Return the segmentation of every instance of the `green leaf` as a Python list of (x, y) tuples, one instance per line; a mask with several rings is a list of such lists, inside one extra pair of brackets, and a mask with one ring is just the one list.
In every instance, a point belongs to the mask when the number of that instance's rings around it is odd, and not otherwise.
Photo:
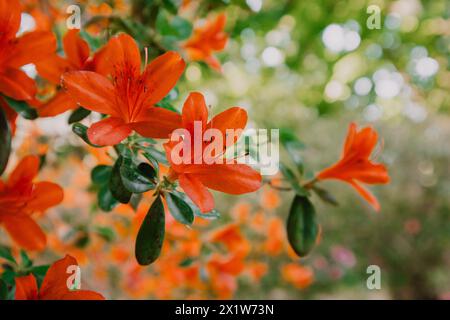
[(183, 201), (189, 205), (193, 212), (195, 216), (208, 219), (215, 219), (220, 218), (220, 214), (218, 211), (214, 210), (211, 211), (206, 213), (202, 213), (200, 210), (185, 193), (176, 190), (172, 190), (171, 193), (182, 199)]
[(94, 145), (96, 144), (91, 143), (87, 135), (87, 130), (88, 128), (84, 125), (80, 123), (74, 123), (72, 127), (72, 131), (80, 137), (85, 142), (91, 146), (94, 147), (99, 148), (103, 146)]
[(116, 234), (115, 233), (111, 228), (107, 227), (99, 226), (94, 227), (95, 234), (97, 234), (106, 241), (108, 242), (112, 242), (116, 238)]
[(194, 261), (194, 259), (189, 257), (185, 259), (180, 262), (179, 265), (181, 267), (189, 267)]
[(11, 98), (4, 95), (3, 96), (4, 100), (6, 101), (9, 106), (24, 118), (29, 120), (33, 120), (37, 118), (38, 116), (36, 109), (32, 108), (24, 101), (15, 100)]
[[(147, 146), (149, 147), (144, 147), (140, 148), (145, 152), (143, 154), (145, 158), (147, 158), (152, 164), (152, 165), (155, 160), (157, 163), (161, 163), (165, 165), (169, 165), (169, 164), (166, 157), (164, 153), (156, 149), (152, 146)], [(159, 166), (153, 166), (156, 169)]]
[(0, 175), (3, 173), (6, 168), (8, 161), (11, 149), (11, 132), (9, 124), (7, 120), (6, 115), (3, 109), (1, 107), (0, 109)]
[(156, 26), (157, 32), (163, 36), (166, 40), (166, 42), (171, 42), (183, 40), (187, 39), (191, 35), (193, 27), (191, 23), (187, 20), (178, 16), (168, 17), (168, 16), (165, 10), (160, 10), (157, 17), (156, 22)]
[(130, 204), (134, 211), (137, 211), (139, 205), (143, 197), (143, 194), (132, 194), (130, 201)]
[(31, 267), (33, 263), (27, 254), (24, 250), (20, 250), (21, 264), (22, 267), (27, 268)]
[(155, 188), (156, 186), (155, 181), (154, 183), (155, 172), (151, 166), (145, 163), (141, 163), (141, 169), (135, 165), (132, 158), (123, 158), (122, 163), (120, 167), (120, 172), (121, 180), (126, 189), (131, 192), (136, 193), (142, 193)]
[(1, 279), (0, 280), (0, 300), (7, 300), (8, 296), (8, 287), (6, 283)]
[(108, 184), (104, 184), (100, 189), (98, 193), (97, 198), (98, 205), (103, 211), (108, 212), (109, 212), (117, 206), (118, 202), (113, 196), (109, 188)]
[(86, 109), (82, 107), (79, 107), (79, 108), (73, 111), (68, 120), (68, 123), (71, 124), (78, 122), (82, 120), (92, 113), (91, 112), (91, 111)]
[(12, 255), (11, 252), (10, 248), (4, 246), (0, 246), (0, 258), (2, 258), (6, 260), (15, 264), (16, 264), (16, 261)]
[(166, 10), (173, 14), (177, 14), (177, 13), (182, 1), (180, 0), (162, 0), (163, 5)]
[(90, 34), (82, 29), (79, 32), (80, 36), (87, 42), (90, 48), (91, 52), (98, 51), (96, 50), (102, 46), (102, 41), (100, 38), (96, 37), (94, 37)]
[(102, 185), (106, 184), (109, 180), (111, 175), (112, 169), (112, 167), (107, 165), (98, 165), (92, 169), (91, 174), (91, 179), (94, 184)]
[(317, 238), (319, 228), (316, 219), (315, 209), (308, 198), (296, 195), (294, 199), (290, 210), (287, 222), (287, 233), (289, 242), (291, 246), (298, 255), (302, 257), (308, 254), (314, 246)]
[(325, 202), (334, 206), (338, 206), (339, 204), (335, 197), (328, 191), (322, 188), (315, 186), (312, 189), (320, 198), (322, 200)]
[(155, 261), (160, 254), (164, 239), (165, 233), (165, 215), (163, 203), (160, 195), (158, 195), (149, 210), (139, 230), (136, 240), (135, 251), (136, 259), (140, 265), (148, 265)]
[(109, 183), (109, 188), (113, 197), (122, 203), (129, 203), (132, 193), (125, 187), (121, 177), (120, 169), (123, 161), (123, 157), (119, 156), (114, 165), (112, 171)]
[(36, 277), (38, 284), (39, 288), (40, 287), (45, 276), (50, 266), (51, 265), (39, 265), (41, 266), (36, 266), (31, 268), (31, 273)]
[(169, 211), (174, 218), (181, 223), (189, 225), (193, 224), (194, 218), (194, 214), (192, 208), (182, 199), (174, 194), (169, 192), (165, 192), (164, 194)]
[(308, 190), (301, 186), (298, 179), (292, 170), (280, 163), (280, 170), (282, 174), (287, 180), (297, 195), (302, 196), (308, 196), (309, 194)]

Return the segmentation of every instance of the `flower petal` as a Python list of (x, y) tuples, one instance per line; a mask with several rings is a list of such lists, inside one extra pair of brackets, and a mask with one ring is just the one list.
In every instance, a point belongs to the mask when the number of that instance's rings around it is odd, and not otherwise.
[(87, 133), (89, 140), (94, 144), (103, 146), (114, 145), (119, 143), (131, 134), (132, 130), (129, 125), (124, 123), (122, 119), (114, 117), (110, 117), (93, 124), (88, 130)]
[(59, 91), (56, 95), (47, 102), (41, 105), (37, 109), (38, 113), (40, 117), (52, 117), (60, 114), (66, 112), (64, 111), (76, 109), (78, 105), (67, 92)]
[(262, 179), (261, 175), (258, 172), (247, 165), (234, 163), (235, 164), (227, 164), (195, 165), (187, 166), (185, 172), (196, 177), (198, 179), (208, 188), (230, 194), (242, 194), (256, 191), (261, 187)]
[(202, 128), (205, 129), (208, 119), (208, 109), (204, 97), (201, 93), (197, 92), (190, 93), (183, 106), (182, 117), (183, 127), (189, 130), (193, 130), (193, 121), (201, 121), (203, 125)]
[(49, 208), (57, 205), (62, 202), (64, 196), (63, 189), (58, 185), (54, 183), (44, 181), (36, 183), (34, 188), (32, 192), (32, 199), (27, 203), (27, 207), (31, 212), (40, 211), (42, 212)]
[(95, 58), (97, 67), (102, 74), (110, 74), (122, 70), (126, 68), (130, 73), (129, 76), (134, 77), (140, 76), (141, 60), (139, 49), (135, 40), (130, 36), (126, 34), (121, 34), (110, 39), (106, 46), (100, 52), (102, 62), (98, 58)]
[(38, 298), (38, 288), (36, 280), (33, 274), (28, 274), (30, 275), (15, 278), (15, 300), (37, 300)]
[(169, 134), (174, 130), (181, 127), (181, 116), (175, 112), (159, 107), (151, 107), (146, 109), (142, 112), (140, 114), (130, 126), (133, 129), (141, 135), (146, 137), (163, 139), (168, 138)]
[(116, 106), (115, 99), (115, 90), (113, 85), (106, 77), (96, 73), (88, 71), (73, 71), (65, 73), (62, 77), (62, 83), (69, 95), (82, 106), (87, 109), (101, 113), (111, 115), (119, 118), (121, 115)]
[(79, 29), (70, 29), (65, 35), (63, 39), (63, 43), (64, 51), (68, 60), (76, 67), (79, 69), (81, 69), (89, 57), (90, 51), (87, 42), (82, 39), (79, 35)]
[(56, 48), (56, 41), (55, 37), (52, 32), (42, 31), (36, 31), (24, 34), (22, 37), (18, 38), (17, 42), (11, 52), (11, 56), (7, 63), (8, 66), (17, 68), (30, 63), (34, 63), (47, 58), (51, 54), (55, 52)]
[(214, 209), (214, 200), (212, 195), (203, 184), (202, 184), (200, 180), (196, 178), (192, 175), (181, 174), (179, 177), (180, 186), (191, 200), (200, 208), (201, 212), (205, 213), (210, 211)]
[(352, 181), (348, 181), (363, 198), (376, 210), (374, 211), (379, 211), (380, 209), (380, 205), (376, 197), (370, 192), (366, 189), (360, 184), (355, 181), (351, 180)]
[(36, 222), (29, 216), (25, 214), (17, 214), (13, 215), (6, 215), (2, 217), (2, 222), (6, 230), (15, 242), (21, 247), (25, 249), (30, 251), (35, 250), (40, 251), (44, 249), (46, 245), (46, 236), (42, 230)]
[(8, 68), (0, 74), (0, 92), (14, 99), (19, 100), (28, 100), (32, 99), (35, 95), (37, 90), (34, 81), (26, 75), (26, 73), (18, 69)]
[[(225, 146), (233, 145), (238, 139), (240, 135), (239, 131), (244, 129), (246, 125), (247, 121), (247, 112), (243, 109), (239, 107), (232, 107), (220, 113), (212, 118), (206, 127), (217, 129), (222, 133), (224, 145)], [(227, 139), (227, 130), (234, 130), (234, 140)]]
[(11, 173), (8, 180), (7, 184), (9, 188), (14, 188), (17, 184), (25, 182), (31, 183), (38, 173), (40, 160), (37, 156), (32, 155), (28, 155), (23, 158), (22, 159)]
[(20, 4), (18, 0), (0, 0), (0, 28), (2, 31), (3, 35), (6, 39), (10, 39), (14, 37), (19, 29), (20, 25), (21, 17), (21, 11)]
[(170, 90), (174, 87), (183, 72), (185, 67), (185, 63), (181, 56), (178, 53), (170, 51), (153, 60), (146, 68), (143, 75), (144, 81), (147, 87), (146, 97), (147, 101), (150, 105), (157, 103), (168, 94)]
[(70, 275), (68, 272), (70, 266), (78, 266), (77, 260), (73, 257), (67, 254), (64, 258), (57, 261), (51, 265), (43, 281), (40, 291), (40, 298), (43, 300), (94, 300), (104, 298), (99, 294), (89, 291), (82, 290), (78, 291), (70, 291), (67, 285), (67, 281)]
[(47, 58), (35, 63), (36, 69), (39, 75), (45, 79), (58, 86), (61, 82), (61, 75), (65, 72), (72, 70), (73, 68), (69, 62), (69, 61), (55, 54), (51, 54)]

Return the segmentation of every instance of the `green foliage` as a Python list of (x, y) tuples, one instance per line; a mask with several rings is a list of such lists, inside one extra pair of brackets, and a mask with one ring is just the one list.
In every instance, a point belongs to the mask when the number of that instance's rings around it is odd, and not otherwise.
[(15, 100), (7, 96), (3, 95), (2, 97), (10, 107), (24, 118), (29, 120), (33, 120), (37, 118), (38, 116), (36, 109), (33, 108), (28, 105), (25, 101), (21, 101)]
[(158, 195), (149, 210), (140, 228), (136, 239), (135, 252), (136, 258), (139, 264), (144, 265), (148, 265), (154, 262), (159, 257), (164, 240), (165, 230), (165, 215), (163, 203), (160, 195)]
[(314, 207), (308, 198), (306, 197), (296, 195), (291, 206), (287, 222), (287, 233), (289, 242), (291, 246), (298, 255), (302, 257), (307, 255), (315, 245), (319, 229), (316, 219), (316, 215)]
[(3, 173), (6, 168), (8, 162), (9, 156), (11, 149), (11, 132), (9, 124), (6, 118), (6, 115), (4, 111), (0, 107), (0, 175)]
[(192, 208), (181, 198), (174, 194), (170, 192), (165, 192), (164, 195), (169, 211), (174, 218), (181, 223), (189, 225), (193, 224), (194, 218), (194, 214)]

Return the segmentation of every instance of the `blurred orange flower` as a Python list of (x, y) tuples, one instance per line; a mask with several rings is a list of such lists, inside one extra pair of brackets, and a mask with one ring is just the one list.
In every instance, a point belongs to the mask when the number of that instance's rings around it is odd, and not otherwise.
[(124, 33), (108, 41), (105, 55), (102, 59), (112, 70), (113, 82), (103, 75), (90, 71), (71, 71), (64, 74), (62, 80), (63, 85), (72, 98), (84, 107), (90, 110), (109, 115), (109, 117), (94, 124), (88, 129), (88, 137), (94, 144), (103, 145), (115, 145), (130, 135), (133, 130), (146, 137), (157, 138), (167, 138), (169, 134), (181, 125), (181, 117), (173, 111), (153, 106), (158, 102), (173, 88), (184, 70), (185, 63), (179, 54), (175, 52), (168, 52), (153, 60), (141, 74), (141, 58), (139, 49), (134, 39)]
[(190, 60), (195, 61), (203, 61), (217, 71), (221, 71), (221, 66), (219, 60), (212, 54), (215, 52), (222, 51), (226, 46), (228, 39), (228, 35), (223, 31), (226, 23), (226, 15), (222, 13), (213, 18), (208, 20), (201, 26), (194, 29), (193, 34), (190, 39), (185, 42), (183, 46)]
[(62, 259), (57, 261), (50, 266), (42, 283), (40, 290), (38, 290), (36, 279), (33, 274), (21, 277), (15, 279), (16, 286), (15, 297), (16, 300), (104, 300), (104, 297), (100, 294), (93, 291), (83, 290), (71, 290), (68, 288), (67, 281), (69, 275), (67, 271), (70, 266), (77, 266), (78, 264), (75, 258), (67, 255)]
[(373, 128), (369, 127), (364, 128), (358, 131), (355, 123), (351, 123), (345, 143), (341, 159), (334, 165), (320, 172), (317, 176), (317, 180), (336, 179), (349, 183), (377, 212), (380, 208), (379, 203), (375, 196), (362, 186), (361, 183), (372, 184), (385, 184), (391, 182), (386, 167), (382, 164), (373, 163), (369, 158), (378, 140), (378, 134)]
[(60, 203), (63, 199), (63, 191), (61, 187), (54, 183), (45, 181), (41, 182), (35, 182), (33, 181), (38, 173), (39, 165), (39, 158), (35, 156), (26, 156), (20, 162), (10, 175), (6, 182), (0, 181), (0, 205), (2, 208), (0, 215), (0, 222), (18, 245), (28, 250), (41, 250), (45, 248), (46, 242), (46, 237), (40, 227), (30, 216), (36, 212), (41, 212)]
[[(63, 46), (65, 57), (62, 57), (55, 53), (36, 63), (36, 68), (40, 76), (55, 85), (60, 84), (62, 74), (68, 71), (87, 70), (101, 73), (106, 71), (102, 60), (105, 50), (99, 50), (91, 59), (89, 46), (87, 42), (80, 37), (78, 29), (71, 29), (65, 35), (63, 39)], [(60, 91), (49, 101), (37, 107), (40, 117), (51, 117), (78, 107), (77, 102), (70, 97), (65, 91)]]
[(281, 270), (282, 277), (288, 282), (292, 284), (297, 288), (302, 289), (307, 287), (313, 282), (314, 278), (314, 273), (310, 268), (302, 266), (296, 263), (290, 263), (284, 265)]

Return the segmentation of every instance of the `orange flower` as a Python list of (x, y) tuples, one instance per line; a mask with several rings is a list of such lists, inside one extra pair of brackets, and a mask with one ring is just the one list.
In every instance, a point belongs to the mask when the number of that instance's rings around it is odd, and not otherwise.
[(83, 290), (71, 290), (68, 288), (67, 281), (70, 274), (66, 273), (70, 266), (77, 266), (78, 264), (76, 259), (67, 254), (64, 258), (57, 261), (50, 266), (42, 283), (40, 290), (38, 288), (36, 280), (33, 274), (16, 278), (15, 281), (16, 285), (15, 300), (104, 300), (104, 297), (100, 294), (93, 291)]
[(21, 9), (18, 0), (0, 0), (0, 93), (4, 94), (16, 100), (29, 100), (33, 99), (36, 93), (35, 81), (27, 76), (25, 72), (20, 69), (21, 66), (31, 63), (35, 63), (43, 59), (56, 50), (56, 40), (51, 32), (42, 31), (29, 32), (16, 39), (16, 33), (18, 32), (21, 20)]
[(296, 287), (300, 289), (306, 288), (313, 282), (314, 278), (314, 274), (312, 270), (308, 267), (304, 267), (295, 263), (290, 263), (284, 265), (281, 270), (282, 277), (288, 282), (292, 283)]
[[(201, 122), (202, 137), (207, 128), (216, 129), (222, 133), (225, 148), (232, 142), (226, 135), (227, 129), (239, 130), (245, 127), (247, 120), (247, 114), (244, 109), (237, 107), (230, 108), (214, 117), (208, 122), (208, 109), (202, 94), (195, 92), (189, 95), (183, 107), (182, 114), (182, 122), (183, 128), (189, 132), (191, 137), (191, 145), (187, 147), (194, 151), (192, 154), (191, 164), (176, 164), (172, 158), (172, 151), (179, 142), (171, 141), (164, 144), (167, 157), (171, 165), (169, 176), (170, 180), (178, 179), (180, 186), (184, 191), (200, 209), (203, 212), (208, 212), (214, 209), (214, 200), (212, 195), (207, 188), (235, 195), (247, 193), (255, 191), (261, 187), (261, 175), (256, 171), (247, 165), (224, 159), (223, 163), (204, 163), (196, 164), (194, 157), (198, 157), (195, 146), (198, 142), (195, 138), (199, 136), (194, 133), (195, 122)], [(205, 150), (213, 141), (203, 141), (202, 145)], [(179, 157), (184, 157), (181, 153)], [(236, 142), (236, 136), (234, 142)]]
[(72, 98), (84, 107), (90, 110), (109, 115), (109, 117), (94, 124), (88, 129), (88, 137), (94, 144), (103, 145), (115, 145), (131, 134), (133, 130), (146, 137), (157, 138), (167, 138), (169, 134), (181, 125), (181, 117), (176, 112), (153, 106), (167, 95), (174, 86), (184, 70), (185, 63), (179, 54), (175, 52), (168, 52), (153, 60), (141, 74), (141, 58), (138, 46), (132, 38), (124, 33), (109, 40), (103, 61), (113, 69), (112, 74), (113, 82), (103, 75), (90, 71), (71, 71), (64, 74), (62, 78), (63, 85)]
[(18, 245), (28, 250), (43, 250), (46, 244), (46, 236), (38, 225), (30, 216), (35, 212), (42, 212), (49, 208), (58, 204), (63, 200), (63, 190), (56, 184), (49, 182), (33, 182), (34, 179), (38, 172), (39, 164), (39, 158), (35, 156), (25, 156), (13, 171), (6, 182), (0, 181), (0, 206), (2, 210), (0, 213), (0, 222)]
[(203, 61), (217, 71), (221, 71), (221, 64), (213, 54), (215, 52), (222, 51), (226, 46), (228, 39), (228, 35), (223, 31), (226, 23), (226, 18), (225, 14), (219, 14), (218, 16), (205, 22), (203, 26), (198, 27), (194, 29), (193, 34), (190, 39), (185, 42), (183, 46), (191, 60), (196, 61)]
[(378, 140), (378, 134), (373, 128), (369, 127), (364, 128), (358, 131), (356, 124), (351, 123), (345, 143), (341, 159), (334, 165), (320, 172), (317, 176), (317, 180), (333, 179), (337, 179), (348, 183), (355, 188), (358, 193), (377, 211), (380, 209), (379, 201), (367, 190), (359, 183), (374, 184), (384, 184), (389, 183), (390, 179), (386, 167), (382, 164), (373, 163), (369, 158)]
[[(75, 29), (70, 29), (65, 35), (63, 39), (63, 46), (65, 54), (65, 58), (54, 53), (48, 57), (36, 63), (37, 70), (41, 77), (56, 85), (60, 84), (61, 77), (64, 72), (82, 70), (92, 71), (101, 73), (106, 68), (102, 68), (102, 60), (105, 50), (100, 50), (90, 59), (90, 51), (88, 43), (79, 36), (79, 30)], [(55, 116), (69, 110), (77, 108), (77, 102), (70, 97), (65, 91), (59, 91), (51, 100), (38, 107), (39, 115), (45, 117)]]

